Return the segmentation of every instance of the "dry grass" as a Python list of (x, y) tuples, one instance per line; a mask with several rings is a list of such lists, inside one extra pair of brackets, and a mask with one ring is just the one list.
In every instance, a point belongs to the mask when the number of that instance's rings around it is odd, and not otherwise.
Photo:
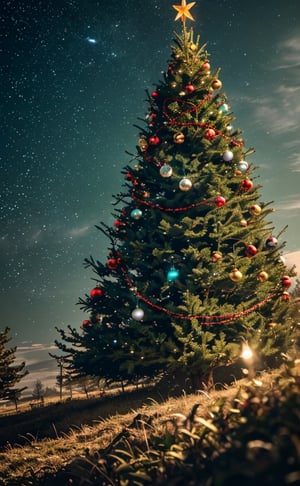
[[(8, 445), (0, 454), (0, 483), (4, 485), (29, 485), (32, 478), (39, 478), (46, 474), (54, 474), (76, 460), (88, 461), (89, 456), (93, 456), (109, 446), (113, 439), (132, 424), (137, 414), (153, 417), (153, 426), (157, 431), (165, 427), (166, 420), (176, 413), (187, 415), (195, 404), (200, 404), (196, 414), (204, 418), (213, 404), (222, 397), (229, 400), (235, 396), (237, 392), (248, 380), (244, 379), (220, 390), (200, 391), (196, 394), (187, 395), (183, 394), (180, 398), (171, 398), (160, 403), (151, 399), (150, 393), (147, 403), (135, 410), (136, 399), (127, 404), (128, 413), (114, 413), (106, 419), (99, 418), (93, 421), (92, 425), (83, 425), (72, 428), (69, 432), (52, 439), (39, 440), (28, 432), (23, 438), (25, 445)], [(278, 371), (270, 373), (264, 373), (259, 377), (266, 387), (272, 387), (272, 383)], [(137, 428), (131, 432), (137, 435), (137, 440), (142, 441), (147, 440), (144, 432), (141, 428)], [(69, 417), (70, 425), (73, 417)]]

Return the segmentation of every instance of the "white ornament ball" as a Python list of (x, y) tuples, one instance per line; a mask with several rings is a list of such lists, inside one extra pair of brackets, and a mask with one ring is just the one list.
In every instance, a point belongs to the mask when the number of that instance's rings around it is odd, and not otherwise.
[(192, 187), (192, 183), (190, 179), (186, 178), (183, 178), (179, 183), (179, 189), (184, 192), (185, 192), (189, 191)]
[(232, 160), (234, 156), (233, 152), (229, 150), (226, 150), (223, 155), (223, 160), (227, 162), (233, 161)]
[(160, 175), (164, 178), (168, 178), (172, 176), (173, 172), (173, 170), (171, 166), (166, 164), (167, 165), (163, 165), (160, 169)]
[(144, 313), (143, 309), (139, 308), (135, 308), (132, 312), (131, 314), (132, 318), (136, 320), (137, 321), (141, 321), (144, 317)]
[(238, 166), (238, 168), (241, 172), (245, 172), (247, 171), (249, 166), (247, 162), (243, 160), (242, 160), (240, 161), (239, 162), (237, 168)]

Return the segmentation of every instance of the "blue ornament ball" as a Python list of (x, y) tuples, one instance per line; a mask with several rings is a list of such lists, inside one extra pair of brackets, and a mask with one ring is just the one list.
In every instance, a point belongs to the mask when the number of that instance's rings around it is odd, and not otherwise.
[(179, 271), (177, 269), (173, 268), (172, 268), (168, 271), (167, 276), (168, 283), (169, 282), (171, 282), (176, 280), (179, 276)]
[(136, 219), (134, 220), (139, 220), (142, 216), (142, 211), (139, 209), (136, 209), (132, 210), (130, 214), (131, 218)]
[(220, 112), (218, 113), (225, 114), (229, 111), (229, 106), (225, 103), (224, 102), (221, 106), (220, 105), (218, 110)]

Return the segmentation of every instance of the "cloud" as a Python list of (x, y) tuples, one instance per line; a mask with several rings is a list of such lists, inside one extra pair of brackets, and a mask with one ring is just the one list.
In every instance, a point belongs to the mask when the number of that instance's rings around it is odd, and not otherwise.
[(90, 230), (91, 226), (92, 225), (85, 225), (85, 226), (73, 228), (68, 231), (68, 234), (70, 238), (78, 238), (83, 236)]
[(284, 200), (278, 201), (277, 200), (276, 207), (276, 211), (290, 211), (299, 210), (300, 208), (300, 203), (299, 194), (294, 194), (289, 196)]
[(297, 274), (299, 275), (300, 273), (300, 250), (296, 250), (298, 251), (290, 252), (288, 253), (283, 255), (286, 261), (286, 264), (291, 267), (295, 265)]
[(30, 396), (32, 392), (34, 385), (37, 380), (40, 380), (45, 388), (48, 387), (54, 388), (56, 384), (56, 378), (59, 373), (57, 364), (54, 358), (50, 357), (49, 352), (55, 353), (57, 349), (56, 345), (33, 344), (30, 346), (18, 346), (16, 352), (16, 363), (25, 362), (25, 369), (30, 373), (22, 379), (20, 383), (20, 387), (29, 387), (24, 392), (24, 396)]
[(287, 39), (280, 44), (279, 43), (279, 48), (281, 52), (281, 57), (279, 57), (279, 62), (273, 70), (278, 70), (296, 68), (300, 67), (300, 34), (296, 34), (291, 37)]
[[(262, 98), (258, 98), (256, 101), (255, 115), (262, 125), (268, 128), (268, 132), (279, 134), (285, 136), (289, 133), (293, 134), (299, 130), (300, 120), (300, 104), (295, 101), (300, 99), (300, 86), (286, 86), (284, 83), (275, 88), (270, 96)], [(290, 140), (285, 140), (284, 144), (290, 143)]]
[(291, 169), (292, 169), (292, 172), (300, 172), (300, 154), (298, 153), (292, 153), (289, 157)]
[[(268, 83), (268, 91), (265, 90), (264, 95), (251, 100), (251, 102), (254, 106), (254, 115), (258, 123), (268, 130), (269, 134), (280, 135), (284, 136), (283, 143), (286, 149), (290, 142), (289, 135), (293, 137), (299, 129), (300, 123), (300, 83), (299, 79), (300, 55), (300, 35), (296, 34), (281, 42), (277, 47), (277, 51), (276, 58), (270, 60), (270, 73), (271, 77)], [(289, 69), (289, 74), (287, 78), (284, 74), (280, 73), (283, 69)], [(300, 143), (294, 146), (299, 148)]]

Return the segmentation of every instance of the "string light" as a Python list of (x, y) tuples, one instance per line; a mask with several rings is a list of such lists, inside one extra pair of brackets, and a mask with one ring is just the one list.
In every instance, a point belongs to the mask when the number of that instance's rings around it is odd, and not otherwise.
[(248, 361), (248, 362), (252, 360), (254, 356), (252, 349), (249, 347), (248, 343), (244, 342), (243, 341), (241, 357), (243, 360)]

